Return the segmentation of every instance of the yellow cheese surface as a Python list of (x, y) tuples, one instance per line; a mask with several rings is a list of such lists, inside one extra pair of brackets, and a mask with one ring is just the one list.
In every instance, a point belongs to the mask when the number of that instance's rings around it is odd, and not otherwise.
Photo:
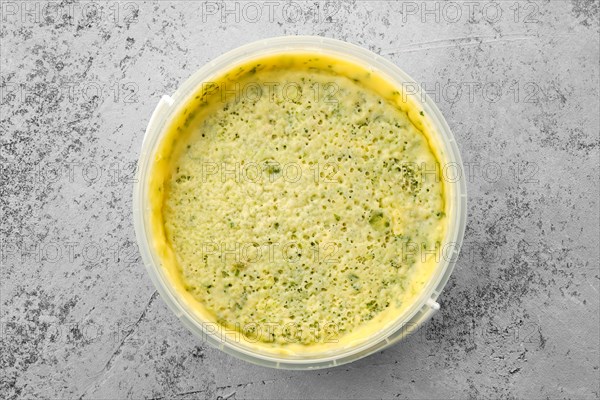
[(357, 344), (390, 324), (406, 311), (431, 277), (439, 260), (447, 223), (443, 182), (440, 178), (439, 157), (427, 134), (426, 116), (382, 77), (357, 64), (320, 55), (298, 53), (264, 57), (235, 67), (203, 85), (173, 117), (156, 152), (150, 186), (154, 243), (169, 279), (185, 303), (202, 320), (248, 346), (275, 353), (311, 354)]

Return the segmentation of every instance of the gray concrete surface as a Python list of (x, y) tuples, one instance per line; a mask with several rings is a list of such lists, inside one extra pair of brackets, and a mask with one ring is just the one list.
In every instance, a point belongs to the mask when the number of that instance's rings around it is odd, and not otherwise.
[[(0, 398), (232, 398), (599, 398), (599, 353), (599, 8), (597, 0), (516, 2), (426, 2), (346, 1), (331, 7), (322, 2), (260, 3), (236, 2), (73, 2), (2, 1), (0, 20), (2, 262), (0, 272)], [(171, 94), (184, 79), (209, 60), (242, 44), (269, 36), (312, 34), (347, 40), (387, 57), (429, 90), (452, 127), (468, 169), (469, 215), (464, 249), (440, 301), (442, 308), (429, 323), (409, 339), (382, 352), (343, 367), (313, 372), (273, 370), (244, 363), (207, 346), (183, 328), (158, 296), (140, 261), (133, 231), (131, 209), (131, 166), (137, 159), (146, 124), (161, 94)]]

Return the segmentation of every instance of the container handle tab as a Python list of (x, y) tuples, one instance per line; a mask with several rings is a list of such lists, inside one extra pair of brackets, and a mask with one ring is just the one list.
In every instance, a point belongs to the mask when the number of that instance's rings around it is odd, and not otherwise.
[(167, 95), (163, 95), (160, 100), (153, 112), (149, 121), (148, 126), (145, 132), (144, 137), (145, 141), (149, 136), (151, 131), (156, 128), (156, 125), (160, 120), (168, 111), (174, 103), (174, 99)]
[(429, 298), (426, 303), (430, 308), (436, 311), (438, 311), (440, 308), (440, 304), (436, 302), (436, 301), (431, 298)]

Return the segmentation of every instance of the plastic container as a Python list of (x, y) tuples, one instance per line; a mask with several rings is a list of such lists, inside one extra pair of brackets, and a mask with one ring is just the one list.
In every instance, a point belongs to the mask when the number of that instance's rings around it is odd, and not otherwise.
[(379, 331), (360, 345), (327, 355), (306, 357), (264, 354), (230, 340), (221, 332), (215, 332), (212, 326), (198, 319), (183, 303), (167, 280), (159, 258), (153, 248), (149, 219), (148, 180), (154, 153), (170, 118), (201, 84), (238, 64), (266, 55), (287, 52), (307, 51), (329, 55), (361, 64), (377, 72), (402, 89), (411, 88), (403, 93), (421, 107), (427, 117), (431, 135), (439, 148), (442, 165), (460, 173), (464, 170), (459, 151), (449, 127), (437, 107), (408, 75), (395, 65), (383, 58), (363, 48), (337, 40), (310, 36), (286, 36), (257, 41), (232, 50), (210, 62), (195, 73), (172, 95), (162, 97), (150, 119), (144, 138), (134, 187), (133, 204), (134, 224), (138, 243), (144, 264), (159, 293), (168, 306), (188, 329), (215, 347), (238, 358), (263, 366), (288, 369), (313, 369), (331, 367), (351, 362), (388, 347), (416, 330), (434, 314), (440, 307), (436, 301), (453, 270), (463, 238), (466, 220), (466, 185), (462, 176), (454, 174), (445, 180), (445, 192), (449, 207), (449, 223), (443, 247), (444, 251), (431, 280), (427, 284), (415, 303), (399, 318), (386, 329)]

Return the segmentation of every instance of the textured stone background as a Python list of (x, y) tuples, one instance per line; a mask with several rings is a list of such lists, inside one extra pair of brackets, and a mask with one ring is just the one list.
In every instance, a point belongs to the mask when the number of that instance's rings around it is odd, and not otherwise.
[[(296, 1), (293, 9), (276, 2), (272, 16), (264, 4), (261, 17), (244, 2), (217, 3), (217, 14), (203, 12), (204, 3), (181, 1), (145, 2), (57, 2), (48, 10), (43, 2), (2, 2), (0, 18), (2, 252), (0, 300), (0, 397), (5, 398), (331, 398), (598, 398), (599, 354), (599, 42), (598, 1), (494, 2), (501, 12), (486, 3), (347, 1), (328, 9), (323, 2)], [(131, 216), (132, 164), (136, 161), (147, 122), (161, 94), (171, 94), (194, 70), (226, 51), (259, 38), (296, 34), (314, 34), (350, 41), (389, 58), (429, 90), (450, 123), (468, 166), (469, 214), (465, 245), (454, 273), (440, 299), (442, 309), (422, 330), (402, 343), (347, 366), (314, 372), (293, 372), (255, 367), (206, 346), (183, 328), (155, 292), (138, 256)], [(234, 13), (220, 15), (225, 6)]]

